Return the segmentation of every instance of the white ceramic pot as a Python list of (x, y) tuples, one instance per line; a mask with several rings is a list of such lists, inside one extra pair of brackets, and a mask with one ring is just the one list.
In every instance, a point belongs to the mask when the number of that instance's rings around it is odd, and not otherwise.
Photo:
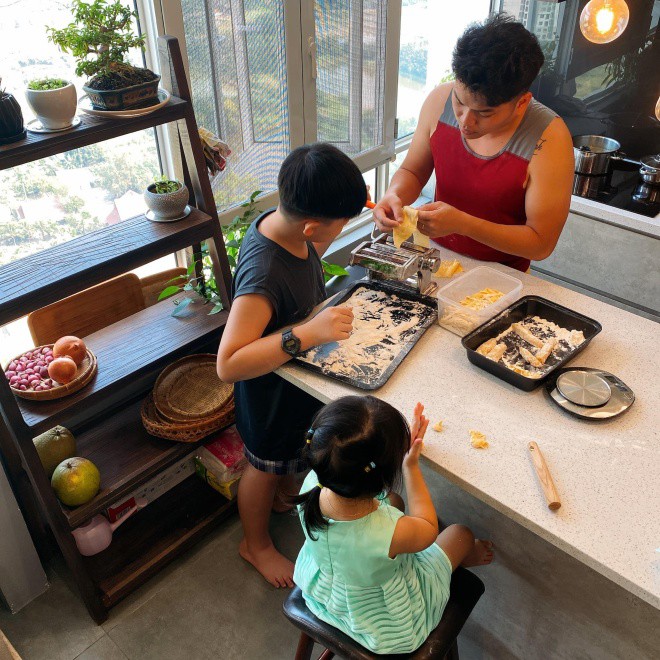
[(38, 90), (26, 89), (26, 99), (42, 126), (51, 129), (62, 129), (70, 126), (76, 113), (77, 103), (77, 96), (75, 86), (69, 82), (66, 86), (51, 90)]

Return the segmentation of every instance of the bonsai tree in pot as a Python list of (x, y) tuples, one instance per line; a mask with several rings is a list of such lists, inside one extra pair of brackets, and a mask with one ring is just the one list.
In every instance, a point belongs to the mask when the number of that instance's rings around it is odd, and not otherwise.
[(62, 29), (47, 28), (48, 38), (64, 52), (72, 54), (77, 61), (76, 76), (90, 76), (83, 88), (95, 108), (105, 110), (119, 110), (151, 105), (157, 102), (157, 93), (160, 76), (147, 69), (133, 66), (126, 61), (127, 52), (134, 47), (144, 49), (145, 35), (137, 36), (132, 32), (131, 20), (138, 16), (118, 0), (93, 0), (89, 3), (82, 0), (73, 0), (72, 9), (74, 22)]
[(144, 198), (146, 203), (153, 215), (152, 220), (160, 222), (169, 222), (181, 219), (187, 215), (185, 210), (189, 200), (189, 195), (187, 187), (179, 181), (170, 179), (167, 176), (163, 175), (156, 178), (153, 183), (148, 186), (144, 194)]
[(13, 95), (6, 92), (1, 86), (1, 77), (0, 79), (0, 144), (8, 144), (23, 139), (26, 135), (21, 108)]
[(77, 102), (76, 90), (73, 84), (67, 80), (56, 78), (44, 78), (30, 81), (27, 86), (26, 92), (26, 99), (38, 120), (44, 128), (56, 130), (67, 128), (71, 125), (76, 112)]

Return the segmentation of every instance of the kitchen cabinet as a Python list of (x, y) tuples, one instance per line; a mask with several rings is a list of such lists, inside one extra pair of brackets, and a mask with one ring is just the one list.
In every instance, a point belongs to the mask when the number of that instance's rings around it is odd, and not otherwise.
[[(208, 316), (208, 306), (192, 305), (181, 319), (172, 317), (172, 300), (162, 301), (84, 338), (98, 358), (98, 372), (93, 381), (75, 394), (51, 401), (31, 401), (15, 398), (4, 375), (0, 373), (0, 407), (8, 432), (0, 438), (0, 449), (22, 467), (22, 474), (11, 475), (19, 482), (27, 477), (91, 616), (100, 624), (106, 617), (110, 608), (235, 510), (235, 506), (193, 475), (136, 514), (118, 530), (110, 547), (94, 557), (80, 556), (71, 531), (194, 451), (195, 443), (174, 443), (149, 436), (140, 422), (140, 404), (163, 367), (185, 354), (214, 349), (227, 320), (227, 310)], [(230, 271), (178, 43), (172, 36), (159, 38), (162, 85), (173, 94), (168, 104), (150, 114), (121, 120), (84, 116), (80, 126), (60, 133), (30, 134), (22, 141), (0, 147), (0, 169), (4, 169), (157, 125), (173, 124), (182, 148), (184, 179), (191, 193), (192, 213), (185, 219), (171, 223), (152, 223), (142, 215), (77, 238), (0, 268), (0, 324), (7, 323), (43, 306), (163, 256), (192, 246), (198, 253), (200, 242), (206, 240), (225, 307), (229, 306)], [(73, 509), (60, 505), (39, 460), (31, 438), (58, 424), (71, 428), (77, 439), (78, 454), (95, 462), (101, 473), (101, 491), (88, 503)]]

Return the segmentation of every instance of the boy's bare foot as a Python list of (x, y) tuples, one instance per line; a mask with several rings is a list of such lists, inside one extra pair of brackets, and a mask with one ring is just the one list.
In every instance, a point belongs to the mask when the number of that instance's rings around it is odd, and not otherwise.
[(474, 547), (466, 557), (461, 564), (464, 567), (471, 567), (491, 564), (493, 557), (493, 553), (492, 549), (493, 545), (491, 541), (475, 539)]
[(263, 550), (255, 552), (248, 549), (247, 544), (244, 538), (239, 545), (239, 553), (241, 557), (253, 565), (264, 578), (271, 584), (276, 587), (287, 587), (291, 588), (294, 586), (293, 577), (294, 564), (275, 549), (272, 544)]

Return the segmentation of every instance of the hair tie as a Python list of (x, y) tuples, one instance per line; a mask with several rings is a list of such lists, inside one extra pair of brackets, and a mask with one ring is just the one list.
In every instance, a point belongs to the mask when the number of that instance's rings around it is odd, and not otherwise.
[(311, 428), (307, 431), (307, 432), (305, 436), (306, 440), (306, 444), (311, 444), (311, 441), (314, 434), (315, 429)]
[(367, 466), (365, 466), (364, 470), (367, 474), (368, 473), (374, 469), (376, 468), (376, 466), (375, 462), (371, 461)]
[(323, 487), (321, 483), (319, 482), (317, 482), (317, 485), (319, 489), (323, 489)]

